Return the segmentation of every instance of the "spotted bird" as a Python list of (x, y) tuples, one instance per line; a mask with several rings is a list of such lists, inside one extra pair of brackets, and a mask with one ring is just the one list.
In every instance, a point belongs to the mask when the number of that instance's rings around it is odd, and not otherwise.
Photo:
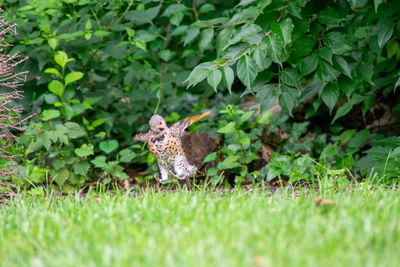
[(174, 124), (170, 127), (168, 127), (163, 117), (157, 114), (152, 116), (149, 122), (150, 128), (149, 132), (135, 135), (135, 141), (139, 141), (148, 142), (148, 146), (150, 151), (157, 159), (161, 175), (158, 179), (160, 183), (164, 183), (168, 180), (169, 174), (179, 179), (183, 179), (194, 174), (196, 170), (196, 167), (190, 164), (187, 160), (182, 147), (181, 137), (185, 129), (195, 122), (211, 114), (211, 111), (204, 112), (205, 113), (188, 117)]

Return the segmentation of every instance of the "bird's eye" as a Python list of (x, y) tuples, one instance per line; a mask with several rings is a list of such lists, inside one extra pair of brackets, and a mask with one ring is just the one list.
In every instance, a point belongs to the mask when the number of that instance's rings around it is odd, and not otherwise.
[(159, 131), (163, 131), (165, 129), (163, 128), (159, 128)]

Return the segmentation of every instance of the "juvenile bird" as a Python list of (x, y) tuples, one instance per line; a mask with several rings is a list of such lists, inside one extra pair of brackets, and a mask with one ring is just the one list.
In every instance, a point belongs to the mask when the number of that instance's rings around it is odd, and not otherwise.
[(205, 113), (188, 117), (174, 124), (170, 127), (168, 127), (163, 117), (159, 115), (153, 115), (149, 122), (150, 128), (149, 132), (135, 135), (135, 141), (139, 141), (148, 142), (148, 146), (151, 152), (157, 159), (161, 175), (161, 178), (157, 178), (161, 184), (167, 181), (169, 174), (179, 179), (183, 179), (194, 174), (196, 170), (196, 167), (190, 164), (187, 160), (182, 147), (181, 136), (185, 129), (195, 122), (211, 114), (211, 111), (204, 112)]

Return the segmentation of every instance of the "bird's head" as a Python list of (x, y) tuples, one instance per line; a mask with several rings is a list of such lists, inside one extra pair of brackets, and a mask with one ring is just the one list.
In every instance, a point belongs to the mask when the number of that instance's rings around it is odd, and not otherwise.
[(161, 134), (167, 130), (167, 125), (164, 118), (161, 116), (157, 114), (152, 116), (149, 122), (151, 132), (157, 135), (160, 134)]

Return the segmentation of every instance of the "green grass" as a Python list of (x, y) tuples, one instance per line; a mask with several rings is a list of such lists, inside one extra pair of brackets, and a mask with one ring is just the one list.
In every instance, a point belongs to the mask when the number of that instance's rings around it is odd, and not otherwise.
[[(400, 192), (392, 189), (377, 188), (372, 190), (365, 185), (351, 191), (335, 193), (332, 189), (321, 192), (299, 191), (297, 196), (279, 191), (271, 196), (264, 192), (253, 193), (237, 192), (221, 198), (221, 193), (187, 192), (183, 190), (176, 193), (154, 193), (148, 192), (136, 197), (129, 197), (123, 194), (91, 194), (85, 199), (72, 196), (64, 199), (24, 197), (20, 194), (14, 201), (0, 207), (0, 265), (5, 266), (258, 266), (400, 266)], [(332, 204), (325, 206), (316, 204), (315, 200), (317, 196), (332, 200)]]

